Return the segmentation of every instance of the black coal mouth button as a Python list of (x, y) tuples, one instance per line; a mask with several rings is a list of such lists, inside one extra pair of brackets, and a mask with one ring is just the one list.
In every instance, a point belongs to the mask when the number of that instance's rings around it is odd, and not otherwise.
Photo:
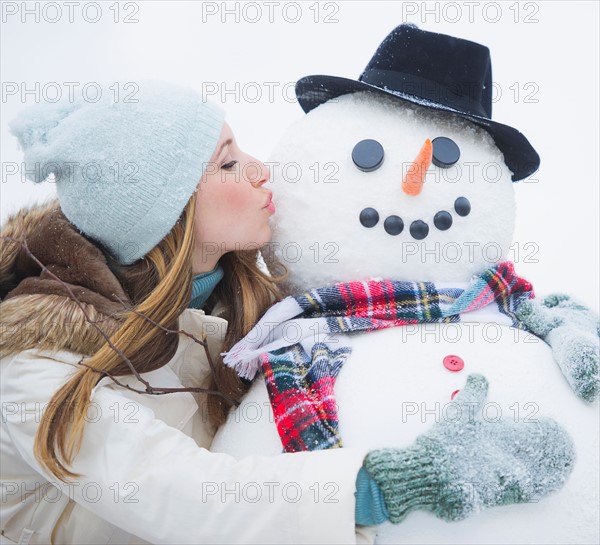
[(387, 217), (384, 223), (384, 228), (387, 233), (394, 236), (399, 234), (403, 231), (404, 227), (404, 222), (398, 215), (392, 215)]
[(363, 209), (360, 213), (359, 218), (360, 222), (364, 227), (371, 228), (375, 226), (379, 221), (379, 215), (376, 209), (368, 207)]
[(463, 217), (467, 216), (471, 210), (471, 205), (469, 200), (465, 197), (459, 197), (455, 200), (454, 207), (457, 214)]
[(410, 232), (411, 236), (417, 240), (421, 240), (427, 237), (429, 233), (429, 225), (421, 220), (416, 220), (411, 223), (410, 228)]
[(448, 230), (451, 226), (453, 221), (452, 217), (450, 213), (446, 211), (439, 211), (434, 217), (434, 224), (436, 228), (442, 231)]

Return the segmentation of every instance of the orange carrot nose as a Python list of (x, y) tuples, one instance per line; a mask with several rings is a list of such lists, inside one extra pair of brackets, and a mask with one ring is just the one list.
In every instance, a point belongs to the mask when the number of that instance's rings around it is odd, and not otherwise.
[(420, 194), (425, 178), (428, 169), (431, 163), (432, 157), (432, 144), (430, 139), (426, 139), (426, 140), (413, 163), (408, 169), (404, 177), (402, 184), (402, 189), (407, 195), (416, 196)]

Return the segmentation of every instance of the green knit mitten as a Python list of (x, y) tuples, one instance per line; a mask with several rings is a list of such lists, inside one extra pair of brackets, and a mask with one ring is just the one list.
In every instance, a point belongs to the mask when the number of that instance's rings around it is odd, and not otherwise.
[(554, 357), (567, 381), (576, 394), (585, 401), (592, 402), (599, 397), (599, 343), (600, 329), (598, 317), (592, 310), (573, 301), (567, 294), (552, 294), (540, 302), (536, 299), (526, 301), (519, 306), (516, 314), (528, 330), (542, 339), (550, 345)]
[(510, 418), (488, 421), (482, 415), (482, 406), (487, 395), (488, 383), (482, 375), (468, 375), (466, 387), (456, 396), (451, 412), (449, 406), (445, 420), (435, 424), (428, 432), (418, 437), (411, 447), (404, 449), (383, 449), (371, 451), (366, 457), (363, 465), (382, 491), (391, 523), (400, 523), (411, 510), (420, 509), (432, 511), (438, 517), (449, 521), (462, 519), (487, 507), (517, 503), (534, 502), (561, 487), (571, 472), (575, 457), (574, 447), (568, 434), (552, 419), (522, 422)]

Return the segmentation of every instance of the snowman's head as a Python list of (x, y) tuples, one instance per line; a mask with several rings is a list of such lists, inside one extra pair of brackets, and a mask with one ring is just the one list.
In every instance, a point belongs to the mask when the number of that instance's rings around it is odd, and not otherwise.
[(511, 173), (489, 134), (479, 127), (456, 115), (368, 93), (355, 93), (339, 97), (315, 108), (286, 132), (271, 156), (272, 184), (277, 211), (272, 218), (274, 233), (272, 242), (264, 251), (266, 262), (274, 255), (290, 269), (288, 289), (295, 291), (336, 283), (377, 277), (414, 281), (468, 281), (472, 275), (506, 258), (512, 239), (515, 217), (515, 202)]

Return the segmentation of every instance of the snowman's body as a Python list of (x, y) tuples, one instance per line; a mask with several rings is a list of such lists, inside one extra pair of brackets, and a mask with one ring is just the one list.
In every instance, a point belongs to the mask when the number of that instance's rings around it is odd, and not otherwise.
[[(275, 152), (274, 191), (279, 213), (274, 236), (275, 252), (285, 262), (291, 248), (300, 249), (300, 258), (290, 268), (289, 290), (295, 293), (341, 281), (353, 281), (376, 277), (413, 281), (437, 281), (462, 287), (477, 273), (507, 256), (514, 223), (514, 195), (509, 173), (488, 134), (471, 126), (369, 96), (349, 95), (318, 107), (292, 129)], [(439, 420), (456, 416), (452, 393), (464, 386), (468, 373), (482, 373), (491, 384), (483, 415), (491, 421), (501, 418), (530, 419), (552, 417), (565, 427), (574, 440), (578, 458), (572, 475), (559, 492), (537, 503), (491, 508), (457, 523), (447, 523), (426, 512), (413, 512), (401, 525), (382, 524), (377, 543), (598, 543), (598, 406), (585, 404), (571, 390), (556, 363), (547, 344), (524, 331), (492, 321), (470, 321), (467, 314), (460, 323), (410, 325), (351, 335), (352, 351), (334, 385), (343, 447), (406, 447)], [(282, 451), (263, 378), (259, 377), (242, 403), (216, 435), (211, 449), (239, 457), (258, 454), (275, 455)], [(436, 175), (433, 164), (420, 194), (412, 197), (399, 190), (403, 175), (425, 138), (450, 137), (461, 147), (461, 162)], [(355, 143), (366, 138), (378, 139), (386, 153), (382, 167), (372, 172), (359, 171), (349, 157)], [(401, 215), (406, 228), (398, 235), (387, 234), (381, 224), (389, 215)], [(374, 207), (381, 217), (378, 224), (368, 229), (357, 221), (363, 208)], [(440, 210), (452, 211), (453, 225), (447, 230), (436, 229), (431, 218)], [(411, 237), (407, 228), (418, 219), (429, 224), (429, 235), (420, 242)], [(451, 209), (457, 197), (467, 197), (473, 209), (462, 218)], [(337, 181), (314, 180), (315, 169), (337, 169)], [(292, 182), (284, 177), (289, 161), (301, 165), (301, 177)], [(457, 356), (464, 368), (443, 365), (447, 356)], [(500, 176), (492, 182), (491, 163), (502, 166)]]

